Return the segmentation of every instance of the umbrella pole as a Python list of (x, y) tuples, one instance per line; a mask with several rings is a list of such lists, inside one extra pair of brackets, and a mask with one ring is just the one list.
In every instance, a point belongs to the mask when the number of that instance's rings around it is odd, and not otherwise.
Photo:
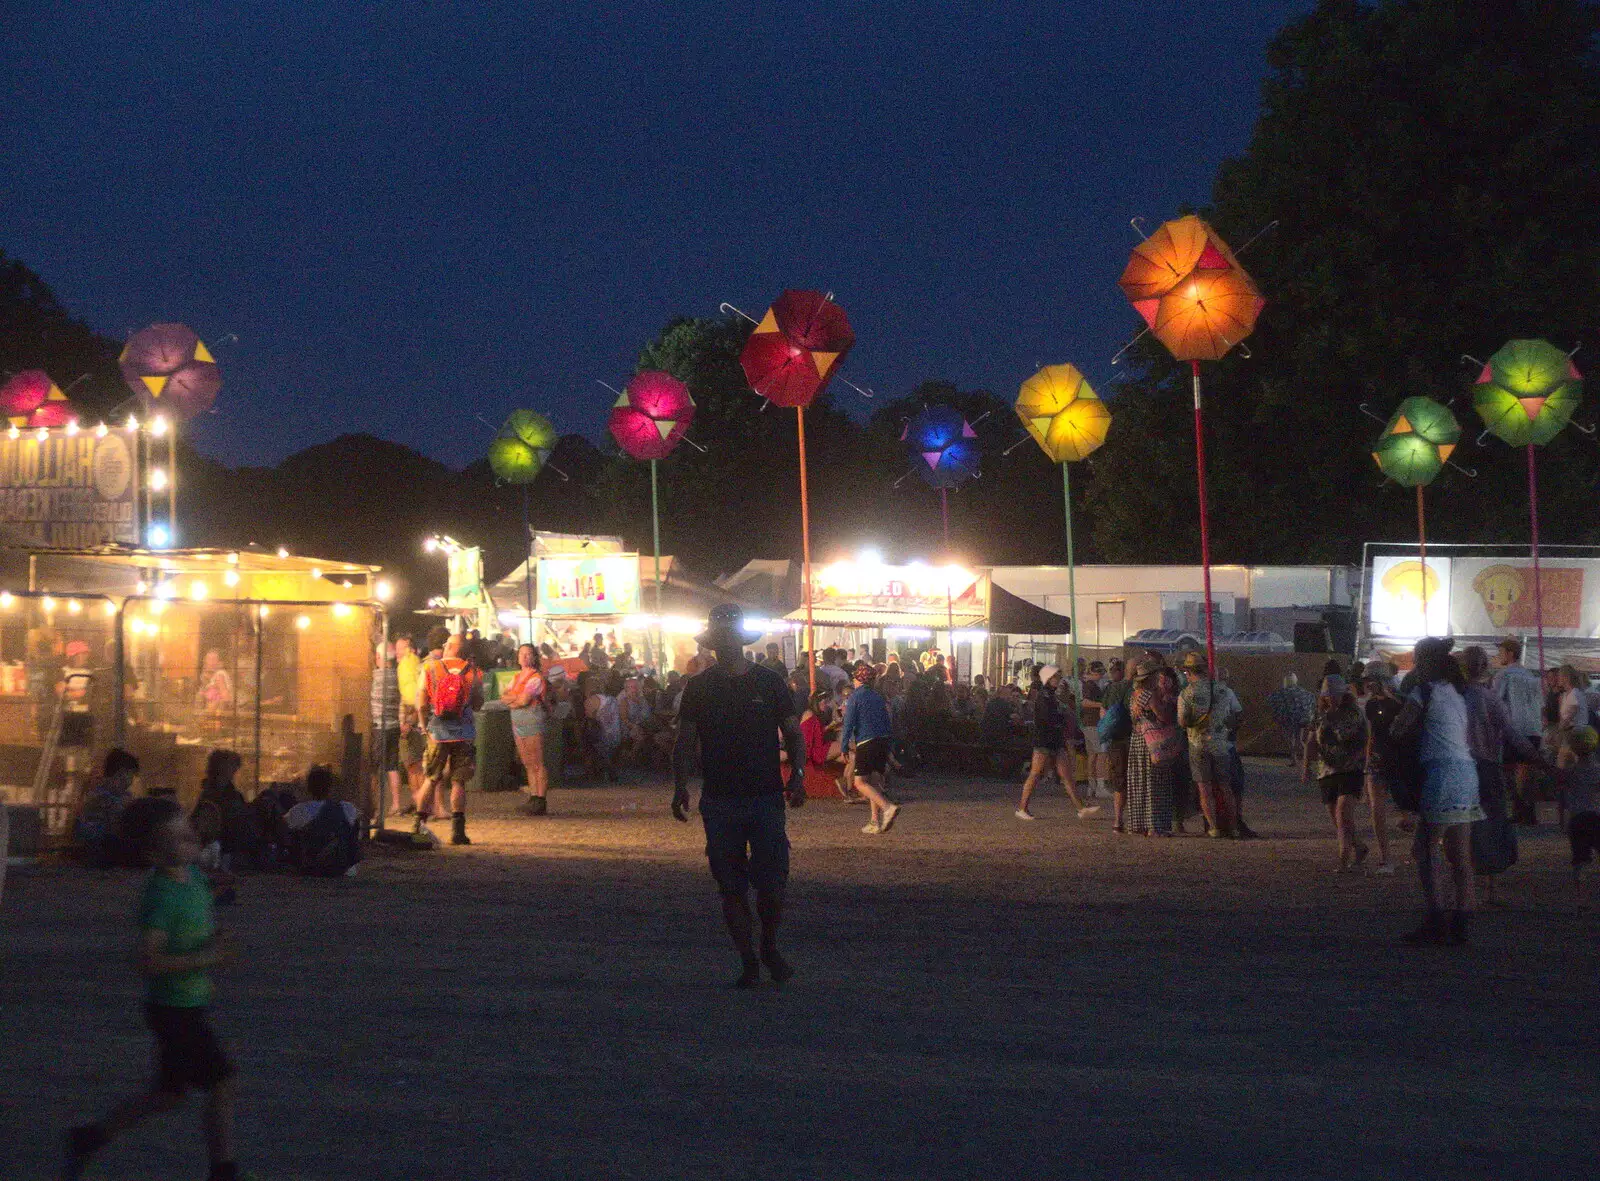
[[(947, 602), (947, 631), (949, 670), (953, 679), (955, 669), (955, 645), (953, 623), (953, 593), (947, 569), (946, 576)], [(948, 564), (950, 541), (948, 502), (948, 489), (940, 487), (945, 557)]]
[(1069, 638), (1070, 645), (1071, 677), (1078, 678), (1078, 651), (1075, 580), (1075, 560), (1070, 481), (1070, 463), (1063, 461), (1062, 465), (1065, 509), (1065, 527), (1069, 576), (1070, 623)]
[(1538, 506), (1535, 451), (1534, 444), (1530, 442), (1527, 446), (1527, 459), (1531, 528), (1531, 550), (1534, 579), (1534, 600), (1540, 675), (1542, 679), (1546, 669), (1543, 627), (1541, 581), (1539, 550)]
[(1425, 635), (1429, 633), (1428, 616), (1427, 552), (1426, 543), (1424, 497), (1423, 485), (1419, 484), (1415, 488), (1416, 496), (1419, 545), (1419, 558), (1421, 569), (1422, 630)]
[(525, 564), (525, 604), (528, 633), (527, 641), (531, 646), (534, 642), (533, 605), (533, 579), (530, 512), (529, 507), (529, 488), (527, 484), (522, 484), (522, 493), (524, 524), (524, 534), (523, 543), (526, 551)]
[(168, 528), (169, 544), (176, 546), (178, 536), (176, 520), (176, 493), (178, 481), (176, 447), (177, 423), (175, 418), (169, 425), (168, 436)]
[(804, 421), (804, 406), (796, 407), (802, 530), (802, 568), (803, 586), (802, 590), (806, 619), (808, 693), (814, 697), (816, 690), (816, 672), (810, 550), (807, 466)]
[(658, 479), (658, 460), (652, 458), (650, 462), (651, 482), (654, 559), (654, 603), (656, 619), (656, 654), (658, 671), (661, 669), (664, 656), (664, 646), (661, 616), (661, 550), (659, 516)]
[(1209, 524), (1205, 473), (1206, 469), (1204, 449), (1200, 367), (1198, 360), (1191, 360), (1197, 475), (1197, 485), (1201, 539), (1204, 603), (1208, 677), (1215, 678), (1215, 652), (1210, 570)]

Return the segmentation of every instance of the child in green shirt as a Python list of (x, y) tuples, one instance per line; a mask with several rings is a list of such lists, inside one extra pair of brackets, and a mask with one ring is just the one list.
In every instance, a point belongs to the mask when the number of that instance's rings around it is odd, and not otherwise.
[(201, 844), (192, 826), (176, 805), (150, 828), (149, 853), (154, 867), (146, 881), (138, 913), (137, 965), (147, 980), (146, 1019), (157, 1044), (157, 1076), (149, 1090), (120, 1104), (102, 1121), (72, 1128), (67, 1135), (65, 1177), (78, 1178), (91, 1156), (121, 1132), (146, 1118), (178, 1108), (190, 1087), (208, 1092), (204, 1123), (210, 1166), (209, 1181), (237, 1181), (233, 1144), (234, 1065), (205, 1018), (214, 993), (209, 973), (230, 959), (230, 950), (214, 926), (210, 886), (197, 867)]

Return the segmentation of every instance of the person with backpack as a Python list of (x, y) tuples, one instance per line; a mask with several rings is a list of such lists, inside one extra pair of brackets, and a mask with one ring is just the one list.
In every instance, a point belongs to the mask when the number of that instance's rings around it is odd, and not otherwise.
[(1367, 722), (1368, 740), (1366, 755), (1366, 793), (1378, 859), (1373, 868), (1374, 874), (1391, 875), (1396, 871), (1390, 858), (1387, 831), (1387, 811), (1394, 769), (1390, 733), (1392, 725), (1402, 706), (1389, 678), (1369, 664), (1364, 680), (1368, 695), (1363, 711)]
[(482, 674), (462, 654), (463, 638), (458, 634), (438, 635), (445, 630), (437, 627), (429, 636), (430, 651), (435, 648), (434, 640), (439, 639), (439, 657), (430, 656), (423, 666), (420, 711), (428, 732), (428, 750), (424, 762), (425, 788), (419, 801), (416, 833), (430, 835), (423, 803), (440, 797), (447, 782), (452, 825), (450, 844), (459, 846), (470, 845), (465, 823), (466, 783), (474, 776), (476, 736), (474, 710), (482, 705)]
[[(1396, 803), (1403, 807), (1414, 803), (1418, 816), (1413, 850), (1427, 908), (1425, 921), (1403, 938), (1409, 944), (1466, 944), (1474, 900), (1470, 840), (1471, 823), (1485, 816), (1480, 804), (1477, 769), (1469, 742), (1464, 673), (1451, 654), (1453, 640), (1431, 637), (1418, 641), (1414, 650), (1415, 684), (1389, 731), (1403, 769), (1395, 776)], [(1453, 905), (1447, 912), (1434, 876), (1436, 852), (1441, 846), (1450, 871)]]
[(359, 836), (361, 815), (352, 803), (332, 798), (334, 777), (330, 767), (319, 765), (312, 767), (305, 778), (309, 800), (297, 804), (288, 811), (285, 821), (289, 836), (290, 861), (300, 873), (310, 876), (336, 877), (350, 875), (361, 858)]
[(1354, 807), (1364, 788), (1366, 756), (1369, 738), (1366, 720), (1355, 697), (1341, 675), (1328, 675), (1322, 685), (1319, 722), (1315, 734), (1318, 782), (1323, 802), (1328, 809), (1334, 824), (1338, 842), (1338, 873), (1352, 873), (1366, 857), (1368, 849), (1356, 836), (1354, 830)]
[[(1490, 685), (1491, 692), (1506, 706), (1514, 732), (1522, 736), (1536, 749), (1540, 746), (1544, 727), (1542, 713), (1543, 695), (1538, 674), (1522, 665), (1523, 647), (1521, 641), (1512, 636), (1500, 641), (1495, 655), (1495, 668)], [(1513, 782), (1514, 824), (1537, 825), (1536, 788), (1533, 778), (1534, 764), (1527, 762), (1517, 762), (1512, 767)]]

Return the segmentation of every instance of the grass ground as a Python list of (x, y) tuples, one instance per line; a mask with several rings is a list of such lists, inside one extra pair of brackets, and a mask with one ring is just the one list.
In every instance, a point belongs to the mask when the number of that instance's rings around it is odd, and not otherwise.
[[(1107, 816), (1079, 823), (1058, 793), (1036, 801), (1037, 824), (1015, 822), (1012, 785), (948, 779), (906, 781), (896, 830), (878, 839), (858, 833), (865, 809), (814, 802), (792, 819), (795, 870), (785, 944), (800, 974), (788, 988), (737, 994), (697, 826), (672, 823), (660, 787), (563, 789), (546, 819), (513, 816), (511, 796), (474, 798), (473, 847), (411, 856), (377, 849), (354, 882), (247, 878), (237, 907), (219, 912), (247, 952), (222, 980), (216, 1020), (241, 1059), (241, 1160), (264, 1178), (974, 1178), (1587, 1176), (1600, 1145), (1599, 894), (1575, 903), (1554, 825), (1523, 835), (1522, 861), (1503, 881), (1504, 907), (1481, 915), (1470, 948), (1402, 949), (1395, 938), (1415, 921), (1418, 891), (1410, 876), (1335, 876), (1328, 822), (1314, 795), (1274, 764), (1251, 764), (1250, 820), (1267, 839), (1246, 843), (1114, 836)], [(0, 1176), (53, 1177), (59, 1128), (100, 1110), (145, 1077), (147, 1048), (127, 953), (137, 877), (42, 865), (11, 878), (0, 914)], [(168, 1180), (205, 1174), (193, 1107), (114, 1144), (92, 1176)]]

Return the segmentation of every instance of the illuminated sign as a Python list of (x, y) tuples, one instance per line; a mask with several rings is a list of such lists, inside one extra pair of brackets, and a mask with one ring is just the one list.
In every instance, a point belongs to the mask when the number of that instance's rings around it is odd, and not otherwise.
[(870, 563), (842, 562), (827, 565), (812, 573), (813, 603), (814, 607), (855, 608), (908, 612), (945, 611), (949, 606), (967, 614), (987, 614), (987, 579), (980, 573), (957, 566), (933, 566), (917, 563), (902, 567)]
[(481, 548), (473, 546), (454, 549), (447, 552), (448, 584), (448, 606), (469, 609), (478, 609), (485, 601), (482, 585), (482, 559)]
[(42, 440), (34, 429), (13, 438), (0, 435), (0, 532), (9, 542), (38, 547), (85, 548), (109, 544), (137, 545), (140, 541), (137, 505), (139, 481), (133, 449), (120, 430), (100, 436), (96, 431), (49, 429)]
[(595, 557), (542, 556), (537, 559), (537, 609), (544, 615), (568, 616), (629, 614), (639, 611), (639, 558), (634, 554)]
[[(1425, 574), (1419, 558), (1389, 556), (1374, 559), (1370, 592), (1370, 631), (1373, 636), (1416, 639), (1424, 635), (1446, 635), (1450, 617), (1451, 559), (1428, 557)], [(1427, 615), (1423, 618), (1424, 588), (1426, 592)]]

